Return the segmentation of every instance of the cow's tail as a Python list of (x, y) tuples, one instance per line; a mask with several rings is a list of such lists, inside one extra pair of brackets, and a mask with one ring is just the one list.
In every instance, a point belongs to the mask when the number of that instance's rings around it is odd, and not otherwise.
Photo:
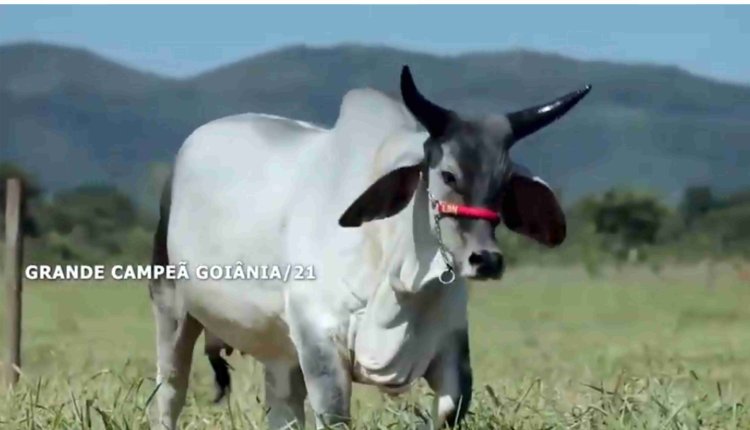
[(215, 384), (217, 390), (214, 402), (219, 403), (231, 389), (231, 376), (229, 371), (231, 367), (224, 357), (221, 354), (221, 350), (224, 349), (227, 356), (231, 355), (233, 351), (232, 347), (226, 344), (220, 339), (207, 330), (204, 332), (205, 340), (204, 351), (207, 356), (214, 373)]
[[(205, 351), (214, 373), (217, 391), (215, 402), (219, 402), (229, 391), (231, 387), (230, 365), (221, 355), (221, 349), (225, 350), (227, 356), (232, 354), (232, 348), (206, 330), (205, 335)], [(169, 264), (167, 240), (171, 203), (172, 176), (170, 175), (164, 186), (160, 200), (159, 219), (154, 238), (152, 256), (152, 264), (165, 266)], [(164, 294), (162, 280), (153, 280), (149, 285), (151, 300)]]
[[(153, 239), (153, 243), (151, 263), (154, 266), (168, 266), (169, 260), (167, 246), (167, 239), (171, 200), (171, 174), (163, 187), (159, 207), (159, 219)], [(170, 312), (173, 305), (174, 298), (173, 295), (174, 285), (162, 275), (158, 278), (149, 280), (148, 286), (151, 300), (157, 308)]]
[(167, 237), (169, 220), (171, 203), (171, 194), (172, 176), (170, 174), (162, 190), (159, 208), (159, 219), (154, 237), (152, 255), (152, 264), (165, 266), (169, 264), (167, 245)]

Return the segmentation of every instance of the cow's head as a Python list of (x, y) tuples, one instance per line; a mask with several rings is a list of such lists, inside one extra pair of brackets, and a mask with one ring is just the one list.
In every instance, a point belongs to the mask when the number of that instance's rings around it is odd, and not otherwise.
[[(435, 199), (463, 205), (483, 207), (499, 212), (503, 224), (511, 230), (551, 247), (561, 244), (566, 236), (566, 225), (564, 215), (555, 196), (547, 184), (523, 171), (510, 161), (509, 151), (516, 142), (551, 123), (566, 113), (589, 92), (590, 86), (563, 96), (548, 103), (504, 115), (493, 115), (475, 119), (464, 118), (455, 112), (441, 107), (427, 100), (417, 89), (409, 69), (405, 65), (401, 77), (401, 93), (406, 107), (425, 128), (430, 135), (423, 144), (424, 154), (419, 162), (396, 168), (381, 177), (350, 206), (338, 222), (343, 226), (358, 226), (363, 222), (392, 216), (407, 206), (418, 186), (421, 175), (425, 178), (430, 193)], [(486, 220), (453, 218), (442, 218), (440, 222), (442, 238), (454, 256), (456, 265), (462, 275), (472, 278), (500, 278), (504, 268), (503, 255), (496, 242), (494, 234), (495, 225)]]

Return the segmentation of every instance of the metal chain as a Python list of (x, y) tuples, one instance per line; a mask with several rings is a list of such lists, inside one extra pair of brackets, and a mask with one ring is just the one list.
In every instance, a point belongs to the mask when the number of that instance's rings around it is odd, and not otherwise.
[(434, 224), (435, 222), (434, 230), (439, 246), (439, 251), (447, 267), (447, 269), (440, 275), (439, 280), (445, 284), (451, 284), (455, 278), (455, 271), (453, 265), (453, 256), (443, 241), (440, 223), (442, 216), (437, 209), (438, 202), (431, 193), (427, 190), (428, 197), (431, 205), (434, 211)]

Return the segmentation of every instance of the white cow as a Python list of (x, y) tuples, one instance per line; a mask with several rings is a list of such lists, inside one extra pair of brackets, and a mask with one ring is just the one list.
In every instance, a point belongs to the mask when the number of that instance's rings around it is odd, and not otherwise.
[[(188, 264), (190, 280), (152, 282), (150, 289), (157, 328), (158, 387), (155, 399), (154, 425), (174, 429), (185, 398), (194, 344), (203, 330), (264, 364), (269, 427), (304, 426), (304, 400), (308, 396), (318, 427), (348, 422), (352, 381), (375, 385), (391, 392), (401, 392), (422, 376), (436, 393), (433, 426), (459, 423), (469, 405), (472, 383), (468, 344), (466, 278), (499, 278), (503, 270), (502, 255), (494, 239), (495, 220), (481, 218), (437, 217), (437, 200), (499, 213), (506, 227), (553, 247), (565, 238), (565, 220), (552, 192), (544, 183), (519, 170), (507, 156), (512, 143), (557, 119), (587, 94), (589, 87), (546, 104), (507, 115), (468, 120), (425, 99), (417, 90), (406, 66), (401, 77), (403, 104), (371, 89), (352, 90), (344, 97), (339, 118), (331, 130), (301, 122), (262, 114), (246, 114), (222, 118), (200, 127), (187, 138), (176, 159), (171, 185), (166, 188), (154, 248), (154, 264)], [(315, 280), (199, 280), (194, 272), (198, 265), (298, 265), (313, 266)], [(220, 378), (228, 385), (228, 373)]]

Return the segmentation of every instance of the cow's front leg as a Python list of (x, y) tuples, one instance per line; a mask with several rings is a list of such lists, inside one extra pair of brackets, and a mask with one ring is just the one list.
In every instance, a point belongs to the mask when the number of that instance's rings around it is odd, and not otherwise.
[(435, 393), (432, 416), (434, 429), (443, 429), (446, 425), (453, 427), (460, 424), (468, 410), (471, 401), (473, 380), (470, 360), (468, 330), (463, 330), (452, 335), (447, 343), (431, 363), (425, 375), (426, 380)]
[(308, 392), (309, 399), (315, 414), (317, 428), (347, 428), (350, 420), (351, 377), (347, 367), (333, 343), (329, 341), (320, 341), (307, 345), (299, 352), (300, 362)]
[(305, 427), (304, 401), (306, 396), (306, 388), (301, 369), (297, 363), (274, 362), (264, 364), (265, 392), (265, 399), (267, 410), (267, 419), (269, 428), (273, 430), (282, 429), (301, 429)]
[(290, 316), (293, 316), (290, 326), (292, 338), (296, 347), (307, 390), (310, 403), (315, 415), (317, 428), (343, 428), (349, 425), (350, 419), (351, 378), (348, 361), (345, 359), (337, 339), (335, 325), (326, 325), (326, 321), (330, 322), (336, 320), (322, 312), (313, 311), (314, 307), (305, 305), (290, 304)]

